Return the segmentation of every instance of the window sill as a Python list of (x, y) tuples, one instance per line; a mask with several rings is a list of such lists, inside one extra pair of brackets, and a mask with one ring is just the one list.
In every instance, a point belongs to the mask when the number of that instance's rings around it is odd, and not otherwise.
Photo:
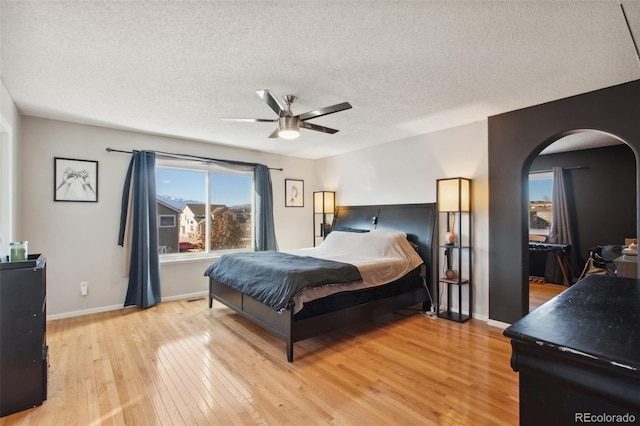
[(167, 264), (180, 263), (201, 262), (206, 261), (213, 262), (220, 258), (223, 254), (228, 253), (241, 252), (252, 251), (244, 249), (241, 250), (236, 249), (234, 250), (227, 250), (207, 253), (189, 254), (180, 254), (160, 255), (160, 265)]
[(160, 265), (168, 264), (181, 263), (200, 262), (207, 261), (212, 262), (218, 259), (222, 255), (218, 253), (208, 253), (201, 255), (190, 255), (186, 256), (178, 255), (170, 255), (166, 256), (160, 255)]

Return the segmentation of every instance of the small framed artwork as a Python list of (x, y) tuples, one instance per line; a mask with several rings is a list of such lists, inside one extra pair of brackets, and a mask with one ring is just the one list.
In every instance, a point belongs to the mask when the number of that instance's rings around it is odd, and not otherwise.
[(87, 202), (98, 202), (98, 161), (74, 159), (54, 157), (54, 201)]
[(304, 207), (304, 180), (289, 179), (285, 179), (285, 207)]

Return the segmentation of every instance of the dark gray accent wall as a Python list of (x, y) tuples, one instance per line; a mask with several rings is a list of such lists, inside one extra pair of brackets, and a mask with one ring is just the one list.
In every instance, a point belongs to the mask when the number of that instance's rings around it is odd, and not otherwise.
[[(634, 153), (626, 144), (613, 146), (580, 150), (539, 156), (533, 162), (530, 171), (549, 170), (556, 166), (566, 168), (564, 172), (567, 195), (576, 247), (573, 248), (577, 259), (574, 272), (579, 275), (588, 256), (590, 247), (614, 244), (623, 244), (625, 238), (633, 238), (637, 235), (636, 228), (636, 165)], [(582, 169), (570, 169), (578, 165)]]
[[(636, 157), (636, 171), (638, 166), (638, 154), (640, 148), (640, 79), (631, 82), (491, 117), (488, 118), (489, 156), (489, 315), (491, 319), (512, 324), (528, 312), (528, 228), (525, 218), (528, 213), (527, 186), (528, 174), (531, 164), (543, 148), (560, 138), (577, 130), (590, 129), (604, 131), (625, 141), (632, 149)], [(638, 218), (636, 213), (636, 230), (638, 227)]]

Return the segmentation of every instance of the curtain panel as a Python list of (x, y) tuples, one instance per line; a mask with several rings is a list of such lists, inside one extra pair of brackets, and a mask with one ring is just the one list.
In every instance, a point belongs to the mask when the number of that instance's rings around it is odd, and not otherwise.
[[(571, 216), (571, 209), (568, 201), (567, 186), (563, 169), (557, 166), (552, 168), (553, 174), (552, 203), (552, 218), (548, 242), (553, 243), (570, 245), (571, 249), (567, 260), (572, 269), (576, 271), (577, 259), (575, 251), (576, 247), (572, 231), (573, 227)], [(556, 260), (547, 259), (547, 270), (552, 269), (544, 274), (553, 276), (553, 282), (563, 282), (562, 272)], [(575, 277), (569, 276), (570, 281)], [(567, 274), (571, 275), (567, 270)], [(571, 285), (571, 281), (567, 284)]]
[(125, 248), (125, 272), (129, 278), (127, 292), (124, 303), (124, 307), (133, 305), (143, 308), (151, 307), (161, 301), (157, 222), (157, 201), (155, 167), (155, 152), (134, 150), (125, 180), (122, 200), (122, 204), (119, 239), (118, 244)]
[(276, 239), (273, 212), (273, 203), (272, 186), (269, 169), (264, 165), (256, 165), (254, 172), (255, 200), (256, 200), (255, 236), (255, 251), (277, 250), (278, 248)]
[(553, 167), (552, 211), (552, 217), (549, 238), (549, 242), (561, 244), (569, 244), (573, 245), (573, 239), (571, 222), (569, 206), (565, 187), (566, 187), (563, 170), (561, 167)]
[(155, 305), (161, 301), (161, 291), (159, 262), (157, 196), (155, 170), (156, 156), (179, 161), (196, 161), (215, 164), (233, 170), (245, 170), (253, 167), (255, 195), (254, 245), (256, 251), (278, 250), (274, 223), (272, 185), (269, 168), (261, 164), (250, 163), (151, 151), (141, 151), (133, 150), (123, 190), (118, 244), (123, 247), (125, 259), (124, 266), (124, 275), (129, 277), (128, 288), (124, 306), (134, 305), (145, 308)]

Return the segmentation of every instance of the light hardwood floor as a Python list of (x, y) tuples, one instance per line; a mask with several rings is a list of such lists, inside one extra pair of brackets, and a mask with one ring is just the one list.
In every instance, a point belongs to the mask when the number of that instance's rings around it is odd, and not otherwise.
[(532, 311), (570, 287), (567, 286), (550, 283), (529, 281), (529, 311)]
[(214, 301), (214, 309), (208, 309), (206, 299), (195, 301), (165, 302), (148, 310), (128, 309), (49, 322), (47, 331), (50, 350), (49, 393), (47, 401), (41, 406), (0, 419), (0, 425), (112, 425), (178, 424), (195, 425), (234, 424), (305, 425), (324, 424), (347, 425), (514, 425), (518, 423), (518, 376), (510, 367), (510, 344), (499, 329), (477, 320), (461, 324), (427, 317), (408, 310), (382, 317), (373, 324), (360, 324), (295, 344), (295, 363), (287, 363), (283, 342)]

